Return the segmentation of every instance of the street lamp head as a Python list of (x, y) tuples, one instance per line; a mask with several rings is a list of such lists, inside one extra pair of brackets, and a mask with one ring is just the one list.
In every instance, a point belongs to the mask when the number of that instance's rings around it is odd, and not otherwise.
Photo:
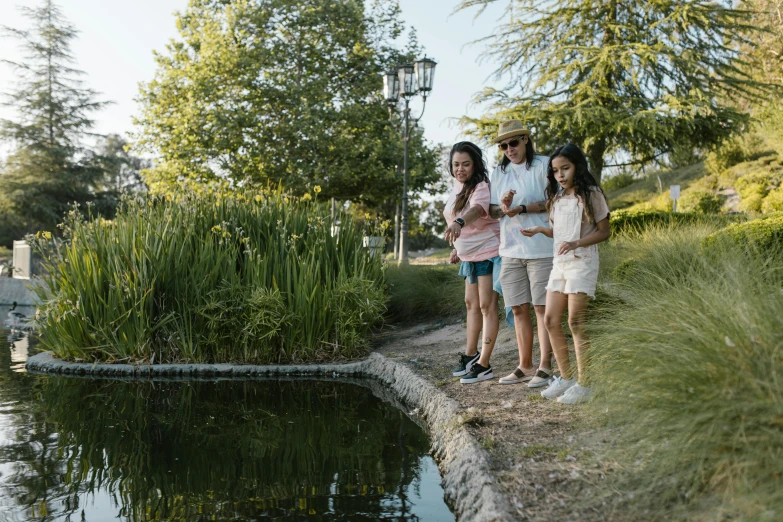
[(434, 74), (437, 63), (430, 59), (425, 57), (415, 63), (415, 74), (419, 92), (426, 97), (433, 87)]
[(409, 97), (414, 96), (417, 92), (415, 84), (415, 79), (414, 64), (405, 64), (398, 67), (398, 75), (400, 86), (400, 94), (405, 97)]
[(394, 106), (398, 101), (400, 93), (400, 83), (397, 71), (389, 71), (383, 75), (383, 79), (384, 83), (383, 88), (384, 98), (389, 106)]

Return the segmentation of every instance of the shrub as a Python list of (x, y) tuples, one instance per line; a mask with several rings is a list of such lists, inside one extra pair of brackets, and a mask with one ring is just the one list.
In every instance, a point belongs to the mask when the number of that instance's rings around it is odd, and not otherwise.
[(763, 251), (773, 251), (783, 244), (783, 213), (781, 213), (743, 223), (733, 224), (706, 237), (703, 242), (704, 247), (712, 251), (733, 247), (756, 249)]
[(605, 179), (601, 181), (601, 186), (604, 191), (612, 191), (621, 189), (633, 184), (636, 180), (635, 176), (629, 172), (622, 172), (614, 176)]
[(367, 331), (381, 318), (384, 308), (382, 262), (362, 247), (362, 229), (346, 214), (338, 216), (342, 223), (338, 234), (331, 235), (329, 212), (309, 194), (300, 199), (290, 198), (278, 189), (260, 195), (247, 190), (234, 193), (187, 194), (177, 198), (153, 197), (144, 201), (124, 201), (114, 221), (85, 220), (74, 210), (63, 225), (66, 242), (62, 246), (40, 238), (31, 242), (49, 258), (48, 273), (36, 293), (43, 304), (39, 321), (43, 344), (59, 357), (87, 361), (271, 363), (357, 356), (364, 350)]
[(723, 202), (721, 197), (712, 190), (701, 188), (689, 188), (683, 192), (682, 196), (679, 201), (678, 210), (688, 213), (707, 214), (716, 214), (720, 212)]
[(719, 256), (703, 257), (695, 248), (709, 229), (699, 226), (649, 232), (633, 237), (622, 237), (623, 248), (639, 252), (632, 275), (622, 287), (624, 302), (606, 304), (600, 317), (591, 321), (593, 351), (588, 374), (597, 391), (591, 407), (612, 429), (616, 459), (620, 465), (622, 482), (605, 485), (612, 496), (620, 489), (624, 498), (633, 498), (625, 508), (627, 519), (648, 518), (632, 515), (630, 510), (653, 510), (657, 519), (672, 520), (671, 512), (685, 509), (683, 519), (726, 520), (749, 520), (783, 512), (783, 490), (778, 485), (783, 472), (783, 388), (778, 384), (783, 367), (780, 349), (783, 343), (780, 319), (783, 315), (783, 270), (779, 259), (781, 244), (776, 245), (776, 252), (748, 251), (725, 244)]
[(783, 211), (783, 184), (767, 194), (762, 203), (762, 212), (766, 214), (769, 213), (779, 212)]
[(746, 216), (740, 215), (711, 215), (707, 216), (701, 213), (687, 212), (680, 212), (676, 213), (658, 210), (629, 210), (612, 211), (610, 221), (613, 234), (618, 234), (633, 230), (639, 231), (650, 227), (661, 226), (695, 224), (708, 222), (726, 225), (733, 222), (745, 220)]

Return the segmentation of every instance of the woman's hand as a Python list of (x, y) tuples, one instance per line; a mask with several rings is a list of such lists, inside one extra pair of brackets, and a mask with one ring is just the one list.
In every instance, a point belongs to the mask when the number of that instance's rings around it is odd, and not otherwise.
[(456, 264), (460, 262), (456, 249), (451, 251), (449, 259), (450, 264)]
[(454, 222), (449, 225), (446, 231), (445, 235), (445, 239), (449, 242), (449, 245), (453, 245), (454, 240), (455, 240), (460, 236), (462, 227), (458, 223)]
[(563, 255), (578, 248), (578, 241), (573, 241), (569, 242), (564, 242), (560, 244), (558, 251), (558, 255)]
[(539, 233), (541, 233), (543, 227), (539, 226), (535, 226), (533, 227), (522, 229), (520, 229), (520, 231), (524, 236), (528, 237), (532, 237)]
[(516, 190), (507, 190), (502, 196), (500, 200), (501, 205), (505, 213), (508, 215), (509, 210), (513, 202), (513, 198), (516, 193)]

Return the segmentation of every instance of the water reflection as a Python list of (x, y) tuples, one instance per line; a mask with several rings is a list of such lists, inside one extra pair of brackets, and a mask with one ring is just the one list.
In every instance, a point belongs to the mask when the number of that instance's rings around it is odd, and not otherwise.
[(437, 468), (428, 454), (429, 443), (421, 429), (399, 410), (377, 399), (367, 387), (343, 383), (304, 381), (131, 382), (32, 376), (11, 371), (30, 350), (19, 338), (0, 357), (0, 520), (252, 520), (454, 520), (444, 502)]

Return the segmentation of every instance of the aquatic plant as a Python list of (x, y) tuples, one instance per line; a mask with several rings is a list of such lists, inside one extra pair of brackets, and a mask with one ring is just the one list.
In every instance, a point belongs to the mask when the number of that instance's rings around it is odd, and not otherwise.
[(370, 328), (379, 321), (384, 310), (383, 268), (381, 261), (362, 247), (362, 236), (368, 232), (347, 213), (338, 213), (339, 227), (335, 227), (326, 206), (318, 203), (317, 192), (308, 199), (292, 197), (279, 188), (262, 192), (250, 189), (124, 200), (114, 220), (86, 219), (73, 210), (62, 225), (65, 242), (54, 242), (41, 237), (28, 239), (46, 259), (44, 283), (35, 290), (42, 304), (38, 320), (43, 344), (59, 358), (86, 361), (275, 363), (353, 357), (362, 354)]

